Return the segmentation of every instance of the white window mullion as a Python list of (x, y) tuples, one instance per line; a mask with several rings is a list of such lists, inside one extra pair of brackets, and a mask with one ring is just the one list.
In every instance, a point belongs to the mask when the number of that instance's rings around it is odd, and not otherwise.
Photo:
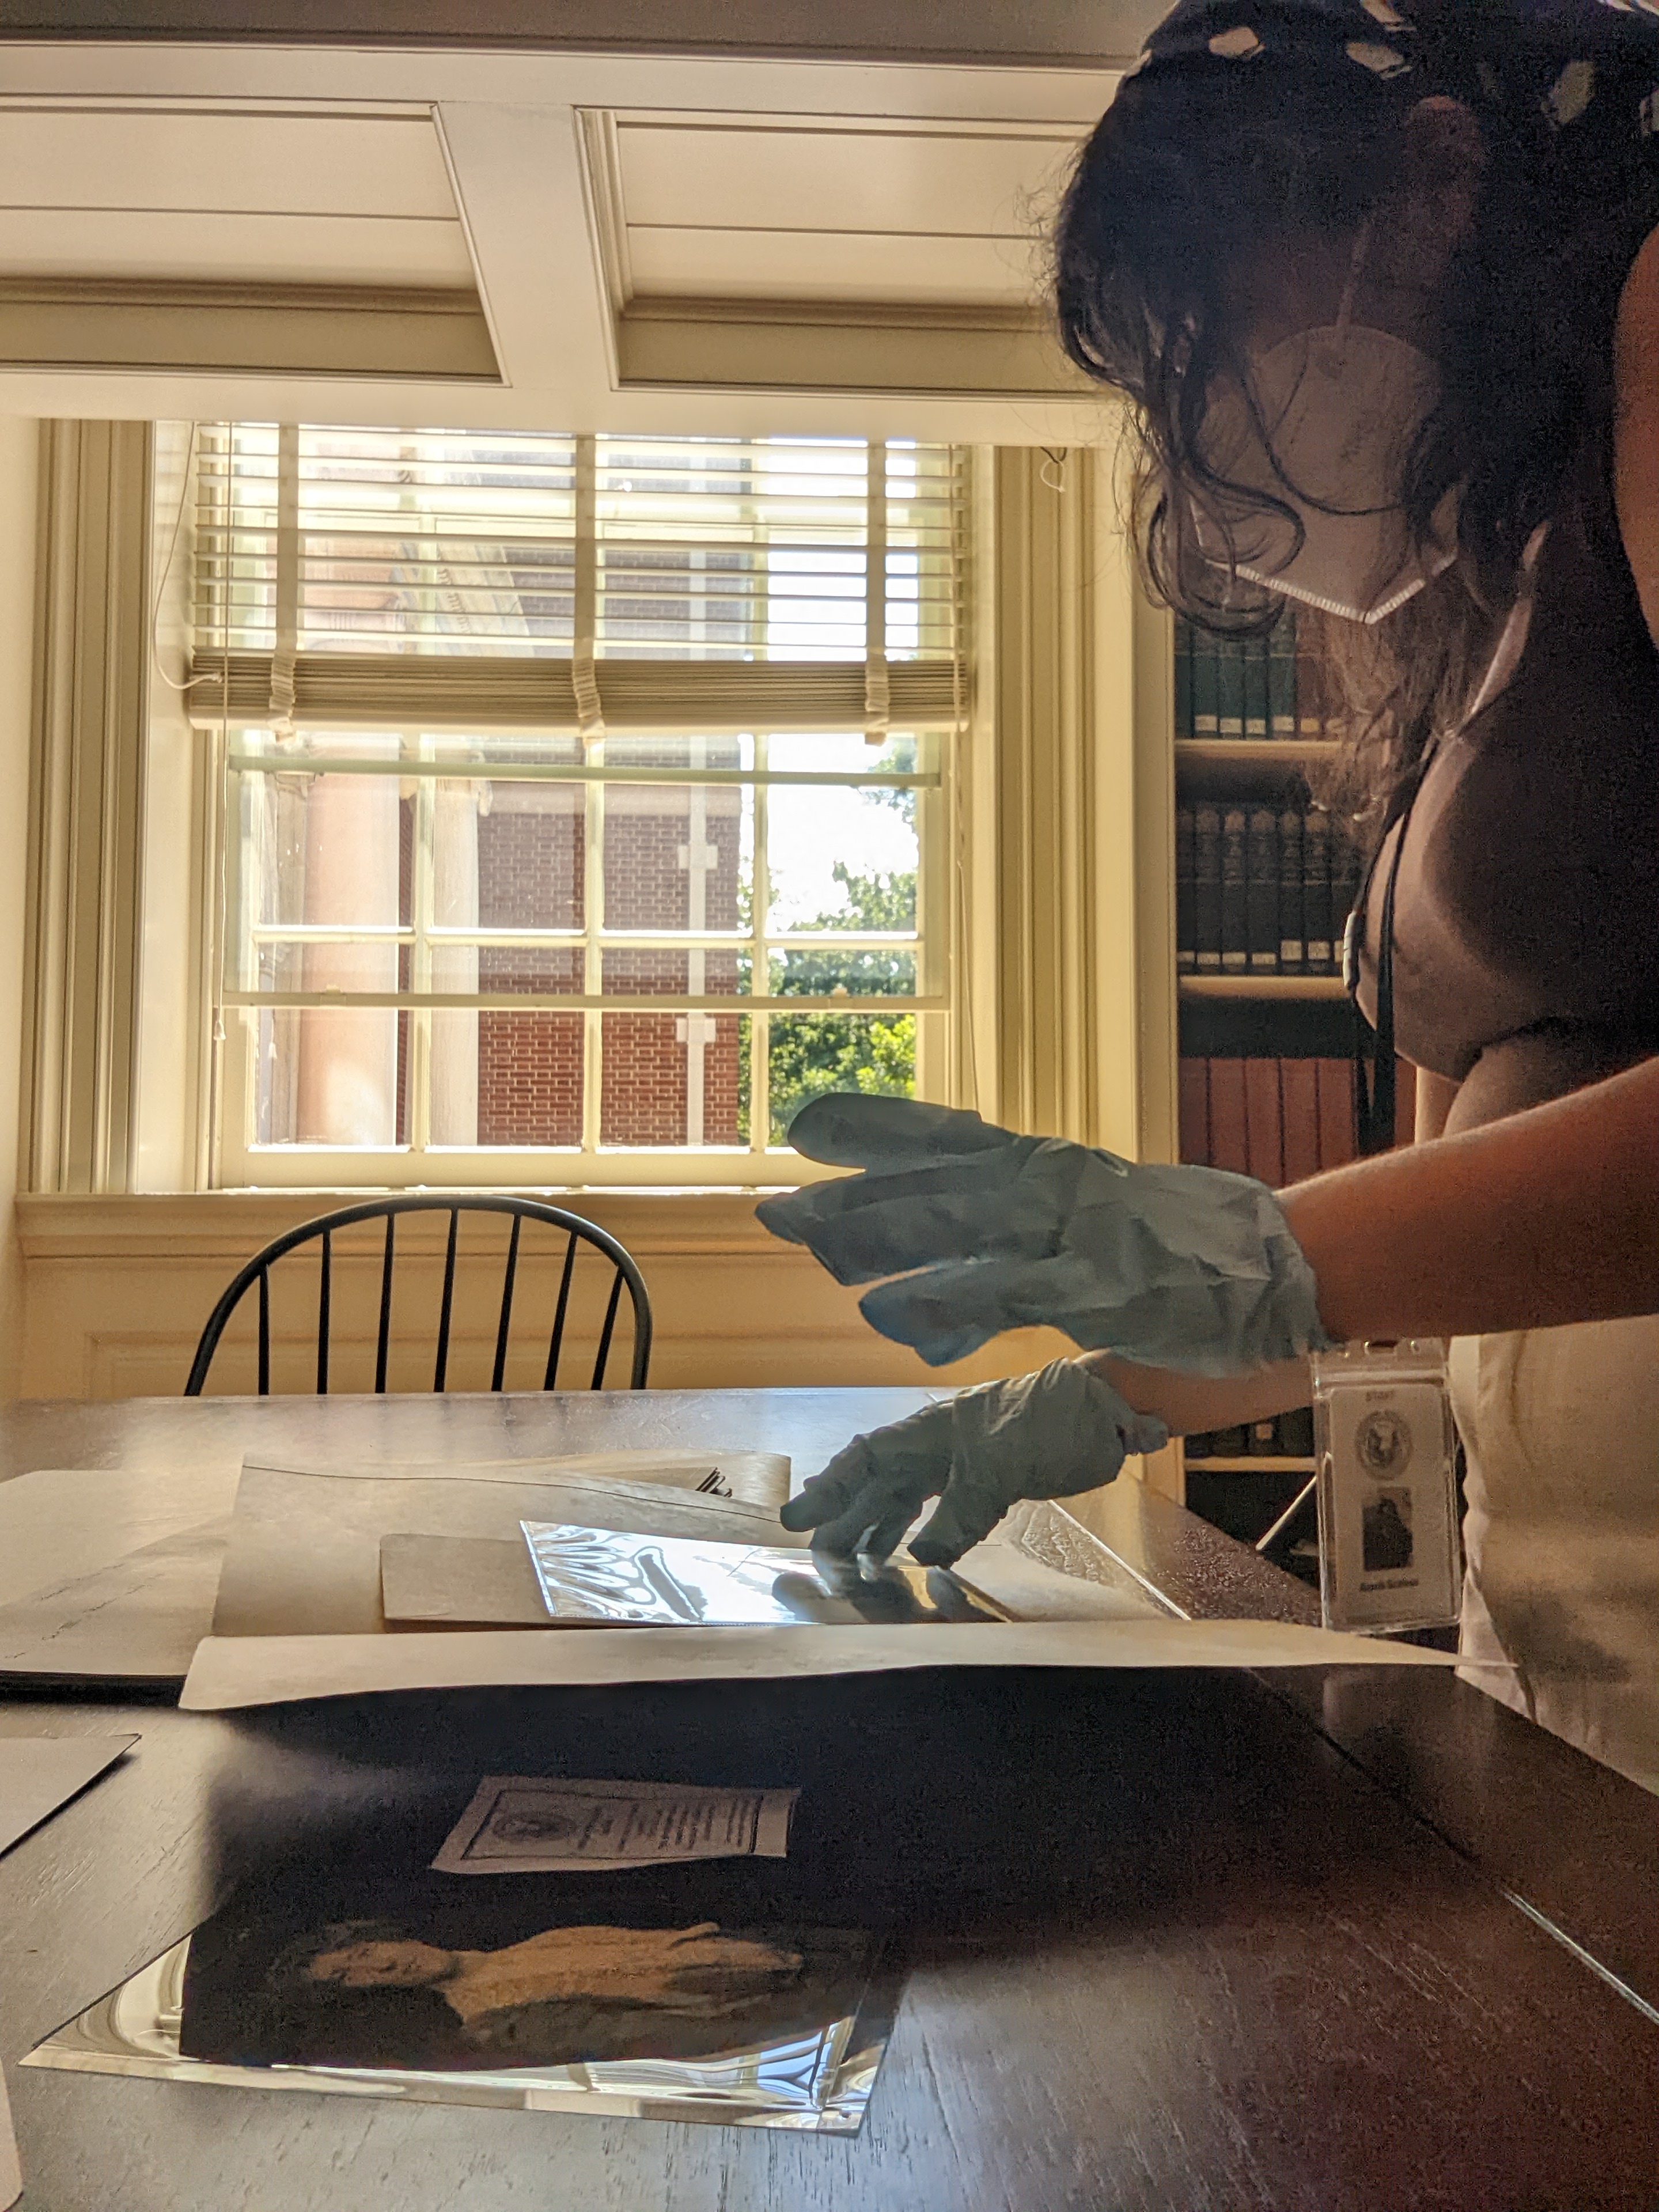
[[(757, 996), (770, 995), (770, 981), (768, 942), (771, 888), (768, 842), (768, 787), (763, 781), (755, 787), (752, 888), (750, 992)], [(769, 1015), (758, 1010), (750, 1015), (750, 1152), (763, 1155), (769, 1142)], [(764, 770), (768, 765), (769, 741), (764, 735), (754, 738), (756, 768)]]
[[(696, 936), (707, 927), (707, 891), (710, 850), (708, 836), (707, 787), (695, 783), (688, 788), (686, 859), (688, 907), (686, 928)], [(693, 1008), (684, 1018), (686, 1052), (686, 1123), (684, 1139), (688, 1147), (700, 1149), (703, 1146), (706, 1078), (705, 1051), (714, 1021), (706, 1012)], [(695, 947), (687, 952), (687, 992), (694, 1000), (705, 994), (707, 985), (707, 953)], [(689, 741), (690, 763), (699, 768), (706, 766), (706, 744), (701, 738)]]
[(269, 709), (273, 726), (280, 732), (292, 731), (295, 700), (295, 671), (300, 624), (301, 550), (300, 513), (300, 434), (298, 424), (283, 424), (278, 433), (275, 602), (275, 645), (270, 668)]
[[(605, 909), (605, 785), (592, 781), (585, 786), (584, 836), (584, 993), (593, 997), (605, 988), (602, 934)], [(598, 1153), (600, 1143), (603, 1096), (604, 1012), (592, 1007), (584, 1013), (582, 1106), (582, 1151), (590, 1157)], [(595, 750), (603, 760), (603, 741)]]
[(866, 683), (865, 725), (867, 741), (877, 744), (884, 743), (890, 725), (890, 684), (886, 647), (887, 526), (886, 447), (884, 440), (871, 440), (868, 451), (865, 551), (866, 574)]
[[(435, 811), (438, 786), (433, 778), (422, 776), (416, 782), (411, 858), (410, 913), (413, 937), (410, 950), (410, 988), (416, 992), (429, 992), (433, 987), (432, 941)], [(431, 1011), (415, 1007), (407, 1013), (405, 1122), (408, 1147), (412, 1152), (423, 1153), (430, 1147), (432, 1134)], [(426, 751), (430, 740), (423, 740), (419, 750)]]
[(575, 443), (574, 579), (572, 674), (579, 733), (586, 742), (601, 740), (605, 731), (596, 667), (599, 592), (598, 543), (597, 441), (592, 434), (577, 437)]

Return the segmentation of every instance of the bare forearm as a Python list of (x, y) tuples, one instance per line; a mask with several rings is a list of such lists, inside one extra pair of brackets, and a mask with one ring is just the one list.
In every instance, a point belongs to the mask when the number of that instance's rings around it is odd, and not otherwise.
[(1082, 1363), (1103, 1377), (1138, 1412), (1155, 1414), (1177, 1437), (1252, 1423), (1308, 1403), (1311, 1395), (1309, 1363), (1298, 1358), (1218, 1381), (1139, 1364), (1106, 1353), (1089, 1354)]
[[(1452, 1335), (1559, 1324), (1659, 1310), (1659, 1060), (1555, 1103), (1468, 1133), (1418, 1145), (1313, 1179), (1280, 1194), (1287, 1218), (1316, 1273), (1322, 1320), (1339, 1340)], [(1159, 1415), (1176, 1435), (1249, 1423), (1309, 1401), (1308, 1364), (1299, 1359), (1217, 1382), (1098, 1354), (1088, 1360), (1136, 1410)]]
[(1339, 1340), (1459, 1335), (1611, 1318), (1659, 1310), (1659, 1059), (1562, 1099), (1474, 1131), (1406, 1148), (1299, 1184), (1281, 1195), (1286, 1218), (1314, 1269), (1324, 1325)]

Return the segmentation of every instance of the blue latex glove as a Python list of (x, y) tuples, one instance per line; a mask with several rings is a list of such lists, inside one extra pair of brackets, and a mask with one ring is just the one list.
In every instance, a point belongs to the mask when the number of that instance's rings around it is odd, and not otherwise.
[(1109, 1349), (1135, 1361), (1216, 1377), (1331, 1346), (1319, 1315), (1314, 1273), (1271, 1190), (1254, 1179), (1204, 1167), (1139, 1165), (1068, 1141), (1016, 1135), (966, 1112), (899, 1098), (848, 1094), (820, 1097), (794, 1119), (788, 1139), (805, 1157), (865, 1171), (763, 1201), (757, 1217), (777, 1236), (804, 1244), (844, 1285), (884, 1280), (861, 1300), (863, 1315), (883, 1335), (913, 1346), (933, 1365), (963, 1358), (1009, 1328), (1048, 1324), (1086, 1349)]
[(1104, 1382), (1075, 1362), (1060, 1359), (1038, 1372), (975, 1387), (872, 1433), (857, 1437), (780, 1512), (783, 1525), (793, 1531), (813, 1530), (814, 1550), (886, 1559), (930, 1496), (941, 1501), (908, 1548), (927, 1566), (947, 1566), (985, 1537), (1012, 1505), (1022, 1498), (1064, 1497), (1099, 1486), (1116, 1477), (1126, 1455), (1159, 1449), (1169, 1439), (1160, 1420), (1137, 1413)]

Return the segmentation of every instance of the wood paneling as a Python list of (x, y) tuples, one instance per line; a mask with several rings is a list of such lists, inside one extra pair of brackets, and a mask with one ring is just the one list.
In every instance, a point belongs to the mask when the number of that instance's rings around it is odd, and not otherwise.
[(1035, 289), (1036, 252), (1032, 241), (896, 233), (880, 234), (847, 229), (722, 229), (683, 226), (673, 228), (629, 227), (628, 243), (635, 298), (890, 303), (905, 310), (941, 301), (966, 307), (1013, 307), (1029, 302)]
[(1076, 142), (1069, 132), (1024, 134), (989, 128), (957, 134), (926, 127), (862, 129), (853, 120), (805, 129), (756, 117), (739, 128), (623, 116), (617, 126), (624, 215), (629, 227), (692, 227), (744, 232), (812, 231), (831, 228), (855, 234), (943, 238), (1029, 238), (1044, 208), (1056, 198)]
[(459, 222), (453, 221), (245, 212), (21, 208), (4, 210), (0, 233), (0, 276), (90, 281), (115, 276), (125, 281), (233, 282), (244, 289), (258, 285), (418, 286), (470, 289), (471, 266)]
[[(973, 1360), (937, 1371), (873, 1334), (857, 1311), (856, 1293), (841, 1288), (800, 1249), (779, 1243), (757, 1224), (748, 1194), (613, 1192), (551, 1194), (617, 1234), (640, 1262), (652, 1297), (657, 1331), (651, 1378), (657, 1388), (845, 1383), (954, 1384), (1031, 1367), (1075, 1347), (1048, 1331), (1012, 1334)], [(18, 1201), (27, 1297), (23, 1387), (26, 1395), (100, 1399), (180, 1392), (203, 1322), (232, 1273), (267, 1239), (339, 1202), (333, 1194), (271, 1192), (77, 1200), (34, 1195)], [(494, 1247), (459, 1279), (456, 1374), (487, 1381), (501, 1277)], [(379, 1263), (369, 1251), (346, 1266), (337, 1325), (342, 1360), (372, 1348)], [(441, 1277), (445, 1216), (404, 1224), (398, 1241), (414, 1312)], [(299, 1346), (314, 1323), (314, 1307), (296, 1291), (291, 1311), (276, 1316), (279, 1382), (284, 1340), (298, 1379)], [(416, 1355), (397, 1379), (411, 1389), (429, 1384), (429, 1353), (423, 1382)], [(210, 1388), (251, 1389), (251, 1375), (227, 1369)]]
[(2, 250), (8, 252), (18, 210), (183, 211), (437, 221), (454, 226), (459, 219), (441, 148), (430, 116), (278, 113), (181, 104), (163, 108), (7, 103), (0, 106), (0, 205), (8, 216)]

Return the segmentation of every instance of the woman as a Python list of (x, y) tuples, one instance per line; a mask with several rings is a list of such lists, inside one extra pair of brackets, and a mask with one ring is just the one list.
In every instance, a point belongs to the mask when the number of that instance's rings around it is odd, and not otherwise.
[(1088, 1487), (1159, 1433), (1229, 1425), (1306, 1401), (1308, 1352), (1345, 1339), (1444, 1335), (1468, 1465), (1465, 1649), (1510, 1664), (1475, 1677), (1636, 1779), (1659, 1784), (1659, 9), (1644, 0), (1183, 0), (1158, 27), (1079, 160), (1056, 240), (1060, 325), (1073, 358), (1130, 401), (1139, 457), (1135, 538), (1151, 586), (1198, 620), (1224, 628), (1268, 617), (1283, 595), (1324, 610), (1343, 638), (1363, 728), (1354, 766), (1375, 859), (1352, 937), (1361, 1005), (1419, 1069), (1417, 1146), (1273, 1194), (1204, 1169), (1139, 1169), (929, 1109), (826, 1100), (796, 1125), (803, 1151), (866, 1170), (763, 1209), (849, 1282), (898, 1275), (864, 1301), (874, 1325), (943, 1361), (1024, 1322), (1050, 1321), (1100, 1356), (964, 1395), (852, 1445), (787, 1512), (836, 1543), (894, 1543), (927, 1495), (945, 1494), (916, 1550), (946, 1560), (985, 1532), (1014, 1497)]

